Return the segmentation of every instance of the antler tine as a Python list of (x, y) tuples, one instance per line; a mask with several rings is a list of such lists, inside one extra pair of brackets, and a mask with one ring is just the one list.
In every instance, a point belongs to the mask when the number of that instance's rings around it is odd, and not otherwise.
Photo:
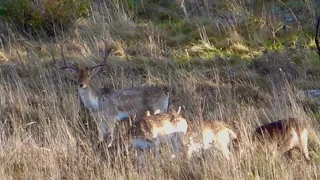
[(103, 37), (99, 37), (104, 41), (105, 46), (105, 50), (103, 60), (101, 64), (91, 67), (91, 69), (97, 68), (98, 67), (105, 66), (108, 60), (108, 58), (113, 47), (114, 46), (109, 44), (111, 43), (108, 43)]
[(104, 40), (105, 48), (105, 52), (103, 62), (103, 64), (106, 64), (110, 53), (113, 47), (114, 46), (109, 43), (108, 44), (106, 40)]
[[(67, 65), (63, 50), (63, 48), (60, 44), (59, 47), (60, 45), (60, 53), (65, 66), (60, 68), (61, 69), (67, 69), (70, 68), (68, 69), (78, 70), (78, 67), (74, 65), (70, 66)], [(67, 40), (63, 41), (63, 44), (65, 41)]]

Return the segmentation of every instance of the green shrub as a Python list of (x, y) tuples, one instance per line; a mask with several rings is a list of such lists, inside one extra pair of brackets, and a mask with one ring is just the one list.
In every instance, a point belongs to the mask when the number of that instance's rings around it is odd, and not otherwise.
[(128, 13), (137, 18), (142, 19), (154, 20), (156, 21), (165, 22), (169, 20), (173, 21), (178, 20), (180, 20), (184, 18), (183, 12), (180, 7), (177, 1), (175, 0), (120, 0), (119, 2), (127, 7)]
[(75, 21), (80, 18), (86, 17), (88, 15), (87, 10), (90, 5), (90, 0), (8, 0), (0, 2), (0, 17), (6, 21), (13, 25), (20, 31), (25, 33), (32, 34), (36, 33), (43, 32), (47, 35), (51, 36), (55, 35), (54, 28), (58, 31), (62, 29), (66, 29), (72, 26)]

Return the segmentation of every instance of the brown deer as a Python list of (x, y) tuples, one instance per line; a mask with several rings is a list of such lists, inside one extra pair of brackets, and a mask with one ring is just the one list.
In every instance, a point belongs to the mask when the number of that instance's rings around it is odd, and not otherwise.
[(273, 149), (277, 148), (281, 153), (284, 153), (290, 151), (294, 148), (299, 148), (308, 162), (310, 159), (308, 149), (308, 132), (306, 124), (297, 119), (293, 118), (287, 118), (289, 119), (284, 119), (265, 124), (257, 128), (256, 129), (253, 134), (253, 138), (254, 142), (259, 142), (263, 145)]
[(61, 46), (61, 56), (65, 65), (65, 66), (60, 69), (64, 69), (76, 74), (78, 78), (78, 92), (82, 101), (86, 108), (88, 108), (96, 120), (98, 125), (100, 142), (104, 141), (108, 134), (111, 137), (109, 145), (110, 146), (114, 138), (114, 130), (116, 126), (116, 122), (122, 120), (126, 120), (130, 117), (135, 116), (140, 117), (145, 111), (150, 111), (154, 114), (162, 112), (167, 112), (169, 103), (169, 93), (167, 88), (163, 88), (151, 86), (136, 87), (125, 89), (99, 88), (95, 87), (91, 87), (89, 83), (92, 76), (98, 73), (101, 68), (106, 65), (110, 53), (113, 46), (105, 42), (105, 52), (103, 61), (96, 66), (81, 68), (75, 65), (69, 66), (67, 64)]
[(229, 161), (230, 157), (229, 145), (231, 141), (237, 138), (237, 136), (235, 132), (231, 129), (224, 123), (221, 121), (203, 121), (202, 126), (198, 131), (196, 130), (191, 130), (191, 128), (190, 127), (185, 137), (185, 145), (188, 158), (191, 158), (194, 153), (211, 148), (214, 148), (222, 152), (223, 156), (227, 159), (228, 159)]
[[(139, 150), (139, 155), (138, 159), (140, 164), (145, 157), (144, 154), (145, 150), (152, 149), (156, 156), (159, 152), (159, 147), (160, 143), (164, 143), (170, 141), (172, 145), (174, 153), (173, 157), (175, 157), (181, 150), (182, 141), (180, 136), (185, 135), (188, 129), (188, 125), (186, 119), (181, 116), (180, 112), (180, 106), (178, 111), (172, 110), (166, 113), (160, 113), (155, 115), (151, 115), (147, 111), (147, 115), (143, 116), (132, 125), (125, 137), (122, 138), (123, 141), (127, 150), (134, 148)], [(111, 145), (110, 149), (114, 149)]]

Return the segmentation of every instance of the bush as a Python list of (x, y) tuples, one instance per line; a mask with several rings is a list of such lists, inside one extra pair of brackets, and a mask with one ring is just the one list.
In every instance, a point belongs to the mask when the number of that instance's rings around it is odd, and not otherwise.
[(7, 0), (0, 2), (0, 15), (3, 19), (16, 27), (20, 31), (29, 34), (39, 33), (41, 29), (41, 31), (50, 36), (56, 35), (55, 29), (56, 30), (66, 29), (72, 26), (77, 19), (86, 17), (88, 15), (87, 10), (90, 5), (90, 0)]
[(129, 12), (127, 13), (132, 15), (132, 17), (137, 17), (143, 19), (153, 20), (158, 21), (162, 21), (166, 22), (169, 20), (180, 20), (184, 18), (183, 12), (180, 7), (178, 3), (178, 1), (174, 0), (120, 0), (119, 2), (127, 7), (128, 11)]

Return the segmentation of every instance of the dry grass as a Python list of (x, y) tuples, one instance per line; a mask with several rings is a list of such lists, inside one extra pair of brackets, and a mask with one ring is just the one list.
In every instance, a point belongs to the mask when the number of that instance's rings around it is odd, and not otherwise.
[[(273, 2), (264, 5), (261, 12), (251, 12), (253, 7), (233, 1), (221, 1), (203, 6), (197, 1), (185, 1), (189, 22), (178, 24), (159, 24), (136, 22), (120, 7), (108, 8), (109, 4), (93, 7), (93, 13), (91, 17), (78, 22), (74, 29), (53, 41), (25, 39), (8, 26), (1, 30), (4, 34), (1, 40), (0, 61), (0, 142), (0, 177), (6, 179), (195, 179), (317, 179), (320, 171), (319, 115), (317, 111), (312, 111), (295, 97), (295, 89), (318, 88), (319, 84), (317, 65), (317, 58), (310, 44), (310, 37), (305, 37), (310, 26), (294, 21), (300, 28), (290, 28), (287, 46), (282, 45), (283, 37), (276, 29), (282, 26), (275, 17), (284, 12), (275, 10), (270, 14)], [(102, 46), (98, 36), (113, 38), (117, 45), (108, 64), (99, 75), (92, 78), (92, 86), (105, 86), (119, 89), (147, 84), (168, 86), (172, 96), (171, 103), (176, 106), (184, 106), (183, 113), (190, 123), (204, 119), (224, 121), (239, 132), (244, 140), (245, 150), (240, 156), (235, 149), (231, 162), (227, 162), (214, 152), (205, 152), (203, 156), (188, 161), (182, 157), (171, 161), (165, 149), (159, 158), (149, 154), (145, 167), (138, 169), (134, 157), (120, 154), (114, 159), (101, 160), (95, 148), (97, 144), (97, 134), (96, 125), (86, 110), (80, 104), (74, 77), (58, 68), (60, 62), (59, 45), (66, 37), (71, 37), (63, 44), (66, 57), (81, 65), (92, 64), (100, 59)], [(258, 149), (251, 143), (250, 134), (254, 128), (263, 123), (287, 117), (295, 117), (307, 122), (311, 132), (309, 146), (311, 160), (309, 164), (304, 161), (302, 155), (298, 153), (295, 162), (289, 162), (285, 156)], [(278, 66), (286, 66), (288, 62), (296, 63), (296, 76), (292, 78), (287, 76), (287, 69), (283, 68), (286, 72), (279, 72)], [(302, 1), (309, 11), (295, 15), (305, 14), (307, 20), (311, 20), (316, 15), (310, 10), (313, 6), (311, 1)], [(265, 48), (275, 49), (278, 53), (262, 54)], [(282, 7), (290, 14), (295, 13), (294, 6)], [(51, 51), (59, 62), (54, 66), (50, 55)], [(199, 19), (205, 21), (210, 20), (209, 25), (197, 23)], [(306, 70), (312, 71), (313, 77), (305, 75)], [(261, 73), (262, 66), (268, 69), (268, 73)], [(189, 39), (191, 34), (195, 34), (199, 39)], [(185, 34), (185, 28), (191, 28), (190, 34)], [(259, 2), (251, 6), (260, 6)], [(250, 63), (258, 59), (256, 64)], [(120, 1), (110, 1), (115, 4)], [(267, 62), (259, 64), (260, 60)], [(227, 17), (233, 17), (232, 21)], [(296, 34), (296, 38), (290, 38)], [(253, 67), (258, 64), (259, 68)]]
[[(70, 75), (52, 66), (47, 68), (41, 65), (26, 66), (24, 70), (18, 66), (2, 66), (1, 73), (1, 130), (1, 177), (12, 177), (21, 178), (26, 177), (37, 179), (59, 179), (63, 178), (80, 179), (102, 179), (106, 178), (120, 179), (124, 178), (135, 179), (210, 179), (214, 178), (223, 179), (248, 179), (260, 177), (275, 179), (298, 177), (302, 179), (314, 179), (318, 170), (318, 150), (319, 146), (317, 124), (312, 114), (307, 115), (301, 106), (295, 102), (294, 96), (290, 91), (289, 85), (281, 94), (274, 91), (268, 96), (272, 98), (260, 106), (253, 106), (244, 102), (240, 104), (232, 95), (232, 87), (221, 84), (212, 83), (205, 77), (198, 73), (187, 72), (184, 68), (174, 68), (173, 72), (174, 76), (165, 79), (152, 74), (147, 78), (140, 78), (140, 80), (152, 84), (156, 84), (160, 81), (170, 87), (174, 105), (185, 105), (184, 115), (191, 121), (202, 117), (206, 119), (222, 119), (237, 129), (245, 137), (246, 146), (244, 155), (240, 157), (235, 155), (231, 163), (224, 162), (220, 157), (210, 153), (199, 160), (188, 162), (184, 159), (170, 161), (169, 156), (157, 157), (149, 157), (146, 167), (138, 172), (135, 166), (135, 159), (127, 159), (121, 155), (115, 160), (116, 164), (111, 165), (114, 161), (102, 161), (94, 148), (97, 142), (97, 134), (94, 124), (89, 116), (79, 112), (84, 110), (79, 107), (79, 101), (74, 83), (70, 81)], [(285, 117), (297, 117), (308, 122), (311, 129), (310, 151), (312, 160), (311, 164), (307, 164), (302, 160), (289, 165), (284, 157), (280, 155), (274, 156), (262, 153), (251, 144), (249, 136), (251, 131), (259, 124)], [(117, 88), (130, 87), (131, 79), (137, 79), (140, 75), (132, 77), (126, 76), (116, 78), (111, 76), (116, 73), (117, 69), (109, 69), (108, 71), (93, 79), (94, 83), (111, 87), (117, 84)], [(110, 67), (118, 66), (124, 62), (110, 62)], [(212, 72), (212, 81), (222, 81)], [(37, 72), (35, 75), (26, 72)], [(207, 87), (202, 89), (203, 83)], [(264, 96), (268, 92), (262, 92)]]

